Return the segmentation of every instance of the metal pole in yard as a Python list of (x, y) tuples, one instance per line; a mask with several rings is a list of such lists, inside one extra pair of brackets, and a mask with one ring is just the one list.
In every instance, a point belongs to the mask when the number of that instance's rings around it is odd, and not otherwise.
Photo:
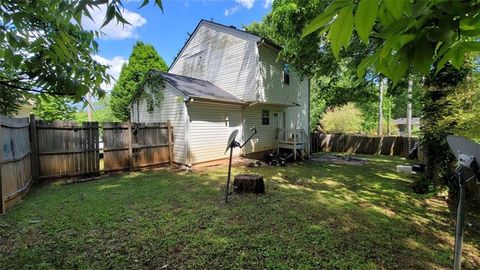
[(229, 184), (230, 183), (231, 173), (232, 156), (233, 152), (233, 146), (231, 146), (230, 149), (229, 167), (228, 170), (227, 183), (225, 193), (225, 203), (228, 203)]
[(463, 244), (464, 227), (465, 211), (465, 200), (466, 194), (465, 196), (466, 191), (465, 184), (466, 184), (463, 179), (461, 171), (462, 169), (457, 170), (457, 175), (459, 183), (459, 187), (460, 191), (459, 198), (457, 213), (456, 230), (455, 246), (454, 265), (454, 270), (461, 270), (461, 260)]
[[(1, 175), (2, 168), (3, 162), (3, 144), (2, 137), (1, 135), (0, 137), (0, 214), (3, 214), (5, 211), (5, 203), (3, 193), (3, 183)], [(2, 127), (0, 122), (0, 136), (1, 134), (2, 132)]]

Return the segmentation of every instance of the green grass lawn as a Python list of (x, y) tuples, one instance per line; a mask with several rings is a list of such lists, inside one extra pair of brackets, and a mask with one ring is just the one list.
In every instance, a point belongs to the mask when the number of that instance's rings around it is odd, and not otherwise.
[[(61, 184), (49, 184), (35, 189), (19, 204), (0, 217), (0, 269), (101, 268), (204, 269), (439, 269), (450, 268), (452, 264), (454, 235), (454, 214), (442, 200), (430, 195), (416, 195), (410, 189), (411, 178), (395, 173), (395, 166), (406, 161), (389, 157), (376, 157), (366, 165), (338, 165), (319, 162), (308, 162), (287, 167), (235, 168), (233, 173), (252, 172), (265, 176), (267, 195), (233, 195), (228, 206), (223, 203), (226, 167), (218, 167), (194, 173), (178, 173), (162, 171), (118, 175), (95, 181), (67, 185)], [(472, 227), (468, 227), (465, 238), (464, 269), (480, 269), (480, 235), (477, 223)], [(470, 215), (467, 221), (474, 224), (480, 220), (478, 216)]]

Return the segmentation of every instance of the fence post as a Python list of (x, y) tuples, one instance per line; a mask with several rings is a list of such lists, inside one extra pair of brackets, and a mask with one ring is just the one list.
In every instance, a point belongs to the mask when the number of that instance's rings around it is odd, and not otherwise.
[(132, 126), (130, 121), (127, 122), (128, 132), (127, 136), (128, 144), (128, 150), (129, 166), (131, 172), (134, 168), (133, 159), (133, 154), (132, 143), (133, 139), (132, 132)]
[(36, 123), (35, 116), (34, 114), (30, 114), (30, 121), (29, 126), (30, 130), (31, 156), (31, 165), (32, 179), (33, 183), (38, 183), (39, 172), (39, 168), (38, 147), (38, 140)]
[(173, 166), (173, 155), (172, 138), (172, 129), (171, 124), (169, 119), (167, 122), (168, 136), (168, 140), (169, 158), (169, 162), (170, 166)]
[(3, 192), (2, 169), (3, 161), (3, 142), (1, 134), (2, 134), (2, 127), (0, 122), (0, 214), (3, 214), (5, 211), (5, 204)]

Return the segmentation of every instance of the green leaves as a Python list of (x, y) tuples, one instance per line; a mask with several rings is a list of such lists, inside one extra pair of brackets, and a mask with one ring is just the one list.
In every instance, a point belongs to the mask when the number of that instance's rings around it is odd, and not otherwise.
[(112, 4), (108, 6), (105, 19), (104, 22), (101, 27), (103, 28), (105, 26), (115, 17), (116, 9), (115, 5)]
[(464, 63), (465, 52), (480, 52), (480, 42), (476, 41), (464, 41), (457, 43), (447, 50), (444, 48), (449, 48), (445, 46), (441, 52), (444, 52), (444, 54), (439, 53), (442, 57), (438, 63), (436, 69), (437, 74), (444, 66), (449, 61), (454, 67), (458, 69), (462, 67)]
[(335, 15), (338, 10), (347, 5), (350, 4), (349, 1), (343, 0), (334, 0), (325, 10), (325, 11), (310, 22), (304, 29), (301, 37), (303, 38), (308, 35), (324, 27), (324, 25), (325, 25), (330, 22)]
[(328, 36), (330, 40), (332, 49), (334, 55), (338, 60), (341, 47), (348, 47), (353, 30), (354, 21), (353, 20), (353, 5), (349, 4), (341, 9), (337, 17), (331, 26)]
[(357, 76), (362, 79), (365, 74), (368, 67), (373, 66), (376, 60), (378, 54), (375, 53), (371, 55), (362, 60), (362, 61), (357, 67)]
[(359, 0), (346, 3), (342, 1), (335, 1), (321, 14), (305, 27), (302, 38), (319, 30), (329, 30), (327, 38), (330, 42), (333, 55), (338, 59), (341, 48), (349, 48), (352, 31), (353, 21), (358, 37), (367, 45), (370, 35), (380, 40), (374, 54), (376, 59), (366, 58), (357, 68), (357, 74), (362, 78), (369, 66), (375, 65), (375, 70), (387, 76), (395, 83), (403, 76), (410, 66), (420, 73), (429, 74), (433, 68), (433, 63), (437, 63), (436, 71), (444, 67), (447, 62), (451, 62), (453, 66), (459, 68), (463, 65), (465, 52), (472, 51), (480, 51), (480, 10), (475, 1), (448, 1), (426, 0), (419, 1), (403, 0)]
[(386, 8), (393, 16), (396, 20), (400, 19), (405, 6), (410, 0), (384, 0), (383, 2)]
[[(0, 64), (0, 75), (3, 84), (8, 86), (9, 91), (17, 91), (22, 95), (8, 95), (17, 97), (17, 100), (8, 99), (9, 103), (21, 102), (20, 96), (27, 100), (30, 91), (41, 92), (43, 97), (49, 94), (66, 96), (73, 101), (81, 101), (86, 93), (90, 92), (101, 98), (106, 94), (100, 89), (101, 83), (108, 83), (112, 77), (106, 73), (108, 67), (95, 61), (94, 55), (98, 52), (98, 44), (94, 39), (99, 36), (97, 31), (85, 31), (82, 26), (82, 19), (92, 18), (90, 12), (103, 5), (107, 5), (103, 26), (114, 21), (129, 24), (122, 14), (123, 5), (122, 0), (102, 0), (98, 1), (86, 0), (68, 1), (64, 0), (46, 1), (33, 1), (1, 0), (0, 5), (0, 18), (2, 30), (0, 34), (0, 56), (3, 60)], [(155, 4), (162, 8), (160, 0), (155, 0)]]
[(355, 15), (355, 26), (358, 34), (361, 39), (364, 43), (368, 43), (368, 39), (376, 20), (378, 9), (378, 4), (377, 0), (361, 0), (356, 10)]
[(426, 38), (422, 38), (416, 42), (416, 46), (414, 47), (413, 56), (413, 66), (419, 71), (424, 74), (428, 74), (430, 72), (432, 61), (433, 63), (433, 58), (434, 48), (432, 48), (431, 44)]

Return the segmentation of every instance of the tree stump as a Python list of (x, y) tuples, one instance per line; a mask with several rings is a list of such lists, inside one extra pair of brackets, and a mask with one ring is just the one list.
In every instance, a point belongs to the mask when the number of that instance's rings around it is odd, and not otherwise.
[(251, 174), (239, 174), (234, 177), (233, 188), (234, 192), (239, 193), (252, 193), (261, 194), (265, 193), (265, 188), (264, 183), (263, 176)]

